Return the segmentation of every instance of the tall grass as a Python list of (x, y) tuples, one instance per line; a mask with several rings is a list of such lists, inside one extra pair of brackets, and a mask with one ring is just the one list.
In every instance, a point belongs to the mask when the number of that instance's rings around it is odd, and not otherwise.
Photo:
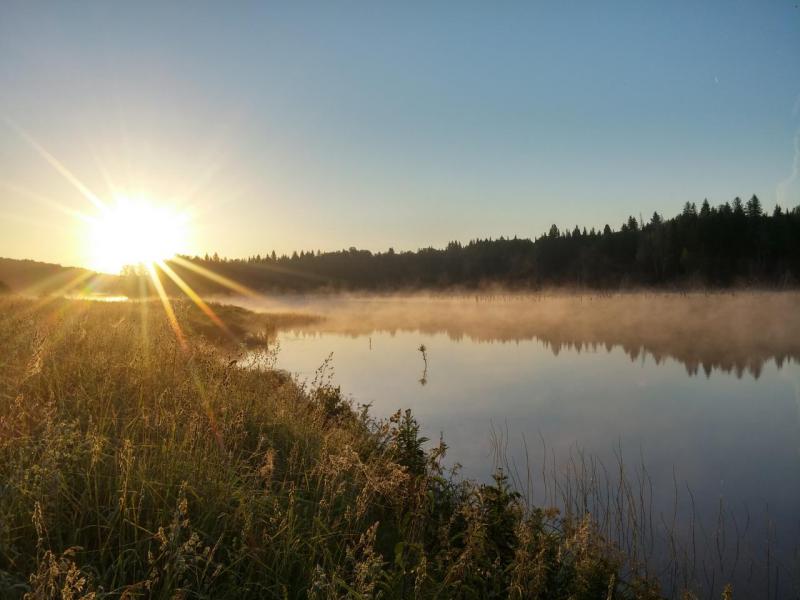
[(472, 484), (441, 468), (444, 444), (428, 450), (411, 412), (399, 412), (387, 420), (374, 420), (366, 410), (355, 411), (324, 376), (305, 386), (276, 370), (241, 367), (235, 349), (210, 342), (191, 306), (178, 302), (174, 309), (188, 339), (187, 350), (178, 342), (163, 313), (153, 303), (111, 304), (58, 300), (47, 303), (11, 297), (0, 302), (0, 598), (546, 598), (660, 598), (656, 584), (620, 546), (607, 539), (592, 514), (563, 514), (529, 505), (499, 470), (492, 485)]

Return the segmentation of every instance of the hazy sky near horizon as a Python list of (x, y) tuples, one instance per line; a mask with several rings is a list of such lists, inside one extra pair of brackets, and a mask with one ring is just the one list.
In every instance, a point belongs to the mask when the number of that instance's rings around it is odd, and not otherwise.
[(242, 256), (266, 252), (350, 247), (410, 249), (479, 237), (539, 235), (551, 225), (618, 226), (628, 214), (677, 213), (685, 201), (719, 203), (756, 192), (766, 206), (800, 204), (798, 137), (800, 129), (800, 11), (795, 0), (739, 2), (332, 2), (279, 4), (232, 2), (5, 2), (0, 5), (0, 256), (89, 264), (82, 228), (70, 212), (92, 212), (92, 204), (30, 144), (33, 139), (101, 199), (118, 192), (186, 208), (193, 217), (188, 252)]

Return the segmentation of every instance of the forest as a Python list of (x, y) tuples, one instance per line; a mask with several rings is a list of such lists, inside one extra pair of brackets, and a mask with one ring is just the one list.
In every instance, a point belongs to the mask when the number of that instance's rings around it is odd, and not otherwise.
[[(581, 228), (561, 230), (554, 224), (547, 233), (533, 239), (521, 238), (475, 239), (466, 244), (455, 241), (440, 249), (430, 247), (412, 251), (396, 252), (393, 248), (375, 253), (353, 247), (335, 252), (297, 251), (290, 255), (264, 254), (241, 259), (222, 258), (217, 255), (185, 258), (169, 264), (198, 292), (227, 291), (224, 284), (211, 281), (188, 267), (188, 262), (258, 291), (377, 290), (472, 288), (495, 285), (523, 289), (535, 289), (547, 286), (570, 286), (600, 288), (704, 286), (717, 287), (748, 285), (772, 287), (794, 287), (800, 279), (800, 206), (787, 210), (777, 206), (769, 214), (755, 194), (745, 203), (740, 198), (712, 207), (706, 199), (700, 206), (687, 202), (679, 215), (667, 219), (655, 211), (648, 221), (630, 216), (617, 230), (606, 224), (602, 230)], [(124, 271), (129, 287), (138, 286), (140, 272), (134, 266)]]

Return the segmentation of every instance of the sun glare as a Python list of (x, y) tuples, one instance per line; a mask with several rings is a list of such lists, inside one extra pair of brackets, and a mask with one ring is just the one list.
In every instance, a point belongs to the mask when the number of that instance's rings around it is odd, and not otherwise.
[(187, 250), (187, 219), (185, 214), (178, 213), (167, 207), (140, 200), (125, 198), (120, 198), (103, 209), (101, 214), (90, 220), (90, 230), (88, 243), (92, 266), (95, 270), (110, 273), (119, 273), (125, 265), (148, 265), (171, 257)]

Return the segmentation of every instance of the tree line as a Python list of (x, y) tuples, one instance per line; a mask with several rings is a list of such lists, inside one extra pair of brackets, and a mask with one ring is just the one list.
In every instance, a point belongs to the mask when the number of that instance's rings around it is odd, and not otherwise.
[[(381, 253), (353, 248), (330, 252), (300, 251), (278, 256), (275, 252), (234, 260), (217, 256), (183, 257), (194, 264), (259, 291), (366, 290), (370, 291), (439, 288), (476, 288), (493, 284), (529, 290), (546, 286), (575, 286), (597, 288), (648, 286), (726, 286), (739, 285), (796, 286), (800, 278), (800, 206), (787, 211), (778, 206), (769, 214), (764, 211), (760, 201), (754, 194), (746, 203), (738, 198), (720, 205), (686, 203), (680, 214), (668, 219), (656, 212), (646, 221), (631, 216), (619, 227), (560, 229), (554, 224), (547, 233), (533, 239), (521, 238), (475, 239), (466, 244), (455, 241), (440, 249), (430, 247), (412, 251), (396, 252), (391, 248)], [(175, 262), (171, 267), (197, 291), (220, 292), (226, 288)], [(135, 270), (130, 269), (127, 276), (136, 276)]]

